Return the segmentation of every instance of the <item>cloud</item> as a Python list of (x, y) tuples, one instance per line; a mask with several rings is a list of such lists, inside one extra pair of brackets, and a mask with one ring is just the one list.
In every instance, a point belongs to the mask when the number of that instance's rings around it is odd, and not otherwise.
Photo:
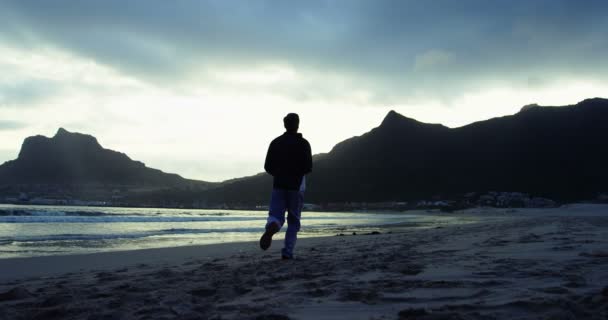
[(448, 64), (453, 60), (453, 55), (449, 52), (437, 49), (432, 49), (415, 57), (414, 70), (417, 71), (423, 71), (428, 69), (432, 69), (439, 68)]
[(608, 29), (607, 1), (527, 0), (499, 1), (471, 0), (454, 1), (370, 0), (251, 1), (81, 0), (0, 0), (0, 118), (16, 122), (5, 126), (23, 128), (3, 131), (0, 148), (16, 154), (24, 137), (37, 134), (52, 135), (61, 126), (96, 135), (105, 146), (124, 152), (149, 164), (190, 177), (219, 179), (257, 173), (269, 141), (283, 130), (281, 119), (288, 110), (298, 112), (303, 120), (301, 128), (317, 153), (330, 150), (334, 144), (379, 124), (389, 107), (418, 120), (456, 126), (517, 111), (521, 106), (534, 102), (553, 105), (574, 103), (586, 97), (601, 95), (608, 86), (608, 39), (603, 31)]
[[(155, 85), (179, 87), (191, 86), (210, 87), (216, 84), (213, 75), (226, 69), (256, 70), (281, 65), (296, 71), (302, 83), (310, 86), (305, 95), (277, 83), (274, 88), (294, 99), (325, 99), (327, 95), (342, 96), (349, 92), (367, 92), (370, 101), (381, 104), (402, 102), (435, 96), (439, 85), (440, 95), (450, 98), (468, 90), (500, 82), (506, 85), (526, 84), (529, 78), (552, 77), (586, 77), (606, 80), (608, 68), (603, 55), (608, 49), (608, 44), (602, 30), (608, 29), (608, 22), (601, 17), (608, 5), (601, 1), (515, 1), (507, 3), (489, 3), (485, 1), (357, 1), (309, 1), (288, 4), (280, 1), (243, 1), (236, 4), (220, 1), (105, 1), (85, 1), (63, 0), (51, 2), (22, 0), (4, 2), (0, 8), (0, 31), (4, 39), (20, 46), (35, 48), (48, 46), (67, 51)], [(348, 79), (346, 92), (326, 89), (344, 85), (343, 79)], [(320, 79), (315, 75), (327, 72), (337, 76)]]
[(34, 51), (19, 48), (9, 47), (4, 43), (0, 42), (0, 91), (0, 108), (33, 108), (45, 106), (70, 96), (88, 93), (98, 95), (109, 95), (140, 90), (146, 86), (129, 76), (115, 71), (94, 61), (65, 52), (51, 49), (42, 49)]
[(0, 84), (0, 108), (7, 107), (15, 107), (19, 106), (24, 107), (31, 107), (41, 102), (46, 102), (49, 98), (55, 94), (58, 94), (56, 86), (54, 82), (38, 80), (28, 81), (5, 84)]
[(24, 128), (26, 125), (23, 123), (18, 121), (4, 120), (0, 120), (0, 131), (3, 131), (20, 129)]

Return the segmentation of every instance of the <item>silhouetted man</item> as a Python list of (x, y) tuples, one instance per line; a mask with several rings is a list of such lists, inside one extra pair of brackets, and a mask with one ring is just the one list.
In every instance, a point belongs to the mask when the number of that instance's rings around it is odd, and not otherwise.
[(282, 251), (282, 259), (293, 259), (293, 252), (297, 237), (297, 233), (300, 229), (300, 218), (303, 205), (303, 199), (305, 187), (305, 177), (312, 169), (312, 160), (310, 144), (297, 132), (299, 127), (299, 115), (290, 112), (283, 120), (286, 132), (272, 141), (268, 150), (264, 167), (266, 172), (273, 176), (273, 188), (268, 218), (266, 224), (265, 231), (260, 240), (260, 246), (264, 251), (270, 247), (273, 235), (279, 231), (285, 222), (285, 211), (288, 211), (287, 220), (288, 225), (285, 237), (284, 247)]

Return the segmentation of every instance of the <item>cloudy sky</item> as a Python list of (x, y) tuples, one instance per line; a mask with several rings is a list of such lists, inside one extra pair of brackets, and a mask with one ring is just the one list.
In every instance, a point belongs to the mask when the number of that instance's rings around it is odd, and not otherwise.
[(301, 114), (301, 131), (311, 143), (314, 153), (327, 152), (339, 141), (363, 133), (378, 125), (389, 109), (422, 121), (455, 127), (498, 116), (515, 113), (525, 104), (563, 105), (575, 103), (587, 97), (608, 96), (608, 18), (608, 2), (588, 0), (457, 1), (361, 0), (308, 1), (222, 0), (152, 0), (56, 1), (0, 0), (0, 162), (16, 158), (23, 138), (37, 134), (52, 136), (59, 127), (95, 135), (103, 146), (124, 152), (147, 165), (190, 178), (217, 181), (261, 172), (268, 141), (282, 133), (282, 117), (290, 111)]

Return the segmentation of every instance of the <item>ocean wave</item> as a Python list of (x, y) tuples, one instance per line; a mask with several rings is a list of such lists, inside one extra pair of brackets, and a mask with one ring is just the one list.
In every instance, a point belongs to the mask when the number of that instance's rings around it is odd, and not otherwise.
[(34, 210), (12, 209), (6, 209), (4, 210), (0, 210), (0, 217), (5, 216), (37, 216), (41, 215), (48, 216), (46, 215), (57, 216), (65, 216), (67, 212), (59, 211), (38, 211)]
[(147, 211), (123, 209), (119, 211), (114, 208), (111, 208), (107, 211), (83, 210), (75, 210), (68, 208), (62, 207), (62, 209), (53, 209), (47, 208), (43, 209), (35, 208), (0, 208), (0, 216), (94, 216), (117, 215), (170, 215), (193, 216), (227, 216), (232, 214), (228, 212), (211, 212), (189, 211), (172, 212), (162, 211), (155, 211), (153, 210)]
[(4, 245), (20, 243), (33, 243), (48, 242), (71, 241), (103, 241), (121, 239), (134, 239), (150, 237), (158, 237), (176, 235), (195, 235), (217, 233), (257, 233), (261, 232), (265, 229), (260, 227), (258, 228), (235, 228), (213, 229), (197, 229), (177, 228), (139, 232), (129, 233), (88, 234), (59, 234), (51, 235), (29, 236), (23, 236), (0, 238), (0, 245)]
[(122, 223), (168, 222), (201, 222), (222, 221), (226, 222), (231, 221), (248, 221), (263, 220), (267, 217), (261, 216), (260, 217), (228, 216), (223, 217), (217, 216), (136, 216), (114, 215), (92, 216), (57, 215), (31, 215), (27, 216), (21, 215), (14, 215), (10, 216), (0, 216), (0, 223)]

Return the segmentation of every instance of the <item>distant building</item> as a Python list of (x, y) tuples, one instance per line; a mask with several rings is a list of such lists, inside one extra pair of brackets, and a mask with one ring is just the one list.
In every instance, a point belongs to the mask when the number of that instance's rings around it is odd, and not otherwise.
[(480, 196), (478, 200), (478, 205), (506, 208), (533, 208), (554, 207), (558, 204), (550, 199), (539, 197), (532, 197), (527, 194), (519, 192), (490, 192)]
[(316, 211), (321, 209), (322, 208), (318, 205), (310, 203), (304, 203), (303, 205), (303, 209), (307, 211)]

